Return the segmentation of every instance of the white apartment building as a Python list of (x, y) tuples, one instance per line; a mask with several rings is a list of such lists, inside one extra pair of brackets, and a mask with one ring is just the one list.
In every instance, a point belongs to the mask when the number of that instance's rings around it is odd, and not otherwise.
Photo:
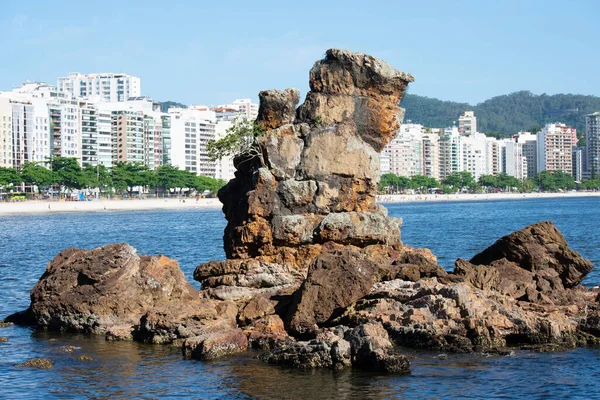
[(98, 115), (96, 107), (90, 103), (82, 103), (80, 105), (81, 135), (81, 165), (84, 167), (88, 165), (96, 166), (99, 162), (99, 143), (98, 120)]
[(504, 162), (505, 173), (518, 179), (522, 180), (527, 178), (527, 159), (523, 153), (523, 143), (519, 142), (514, 139), (504, 139), (504, 147), (505, 151)]
[(464, 161), (462, 140), (464, 137), (460, 135), (459, 131), (457, 127), (445, 128), (439, 142), (440, 153), (439, 163), (440, 179), (442, 180), (456, 172), (464, 171), (463, 162)]
[(415, 175), (422, 175), (423, 171), (422, 126), (418, 124), (403, 124), (400, 129), (397, 137), (392, 140), (389, 144), (385, 146), (383, 153), (389, 157), (389, 162), (390, 172), (398, 176), (411, 177)]
[(251, 102), (251, 99), (236, 99), (230, 104), (226, 104), (217, 106), (214, 110), (217, 111), (217, 118), (222, 119), (230, 120), (237, 115), (242, 114), (250, 121), (256, 120), (258, 113), (259, 105)]
[(440, 137), (442, 132), (441, 128), (433, 130), (426, 127), (422, 136), (423, 166), (422, 174), (426, 176), (434, 178), (438, 181), (440, 178)]
[(487, 148), (487, 144), (486, 135), (479, 133), (471, 133), (473, 134), (461, 137), (462, 151), (462, 171), (469, 171), (476, 181), (477, 181), (481, 175), (490, 174), (491, 172), (489, 163), (488, 165)]
[[(151, 170), (170, 163), (171, 156), (170, 151), (170, 119), (169, 115), (160, 111), (160, 104), (153, 101), (149, 98), (140, 96), (127, 101), (110, 103), (104, 102), (95, 104), (102, 122), (99, 126), (99, 152), (103, 165), (110, 166), (117, 162), (138, 162), (144, 164)], [(107, 160), (110, 147), (111, 161)]]
[(70, 73), (65, 77), (59, 77), (57, 83), (58, 91), (74, 97), (95, 101), (116, 102), (126, 101), (131, 97), (137, 97), (141, 96), (141, 83), (140, 78), (128, 74), (120, 73), (94, 73), (90, 74)]
[(586, 116), (586, 135), (585, 158), (585, 176), (590, 178), (593, 176), (594, 178), (600, 175), (600, 112), (596, 112)]
[[(216, 161), (215, 170), (215, 178), (224, 180), (228, 181), (234, 178), (235, 169), (233, 163), (233, 157), (228, 156)], [(232, 121), (217, 120), (215, 126), (215, 141), (223, 137), (227, 134), (227, 129), (229, 129), (232, 124)]]
[(171, 118), (171, 153), (172, 165), (199, 175), (215, 177), (216, 173), (215, 163), (209, 162), (206, 150), (206, 143), (215, 137), (215, 125), (216, 117), (214, 112), (203, 110), (172, 108), (168, 110)]
[(502, 155), (504, 150), (504, 142), (500, 141), (495, 138), (491, 137), (486, 137), (485, 140), (487, 167), (486, 174), (495, 176), (502, 172), (505, 172)]
[(477, 120), (475, 116), (473, 111), (465, 111), (459, 118), (459, 131), (461, 135), (466, 136), (470, 136), (477, 132)]
[(527, 172), (526, 177), (534, 177), (538, 174), (537, 165), (537, 134), (532, 133), (528, 132), (520, 132), (515, 136), (515, 140), (522, 144), (522, 155), (526, 160), (527, 168)]
[(12, 146), (13, 148), (12, 139), (12, 105), (9, 99), (0, 97), (0, 167), (11, 168), (13, 165)]
[(113, 164), (113, 160), (112, 156), (113, 152), (112, 127), (111, 111), (107, 109), (98, 108), (97, 113), (97, 151), (98, 165), (102, 165), (108, 168), (112, 168)]
[(546, 124), (542, 130), (537, 133), (537, 167), (538, 173), (545, 170), (552, 171), (562, 171), (572, 175), (572, 148), (577, 145), (576, 129), (561, 123), (554, 124)]
[(572, 154), (572, 174), (576, 182), (582, 182), (584, 175), (584, 163), (585, 147), (573, 147)]

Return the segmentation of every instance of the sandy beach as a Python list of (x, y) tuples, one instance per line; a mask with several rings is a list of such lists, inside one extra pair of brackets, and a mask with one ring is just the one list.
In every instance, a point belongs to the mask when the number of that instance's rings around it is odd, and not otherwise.
[[(199, 200), (191, 199), (182, 200), (176, 199), (117, 200), (67, 201), (40, 201), (0, 202), (0, 215), (43, 213), (84, 212), (101, 212), (179, 209), (220, 209), (222, 205), (216, 198), (204, 198)], [(493, 193), (489, 194), (417, 195), (379, 195), (377, 201), (381, 203), (439, 202), (452, 201), (483, 201), (506, 200), (545, 198), (600, 197), (600, 192), (569, 192), (565, 193)]]
[(104, 212), (134, 210), (194, 209), (204, 209), (208, 208), (219, 209), (222, 205), (217, 198), (204, 198), (197, 200), (190, 198), (183, 201), (179, 199), (156, 199), (134, 200), (103, 200), (81, 201), (39, 201), (5, 202), (0, 203), (0, 215), (15, 214), (44, 213), (79, 212)]

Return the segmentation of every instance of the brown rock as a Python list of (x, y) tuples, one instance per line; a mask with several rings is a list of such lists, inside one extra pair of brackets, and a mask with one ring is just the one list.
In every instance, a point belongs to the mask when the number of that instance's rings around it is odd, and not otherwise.
[[(375, 202), (381, 148), (390, 141), (397, 131), (401, 114), (398, 104), (412, 76), (395, 70), (386, 63), (364, 54), (334, 49), (327, 51), (326, 59), (316, 62), (310, 74), (311, 92), (307, 94), (305, 103), (294, 111), (300, 95), (297, 90), (271, 90), (260, 93), (261, 103), (257, 122), (266, 132), (255, 141), (256, 158), (242, 155), (235, 158), (236, 176), (218, 193), (228, 222), (224, 236), (224, 248), (228, 259), (243, 259), (267, 256), (280, 256), (293, 249), (306, 253), (302, 248), (332, 240), (364, 246), (374, 243), (396, 244), (400, 242), (399, 222), (388, 217)], [(331, 231), (323, 228), (321, 237), (314, 233), (324, 217), (334, 221)], [(303, 274), (313, 259), (309, 259), (300, 265)], [(331, 213), (355, 212), (350, 216), (331, 216)]]
[(145, 342), (160, 344), (172, 343), (178, 340), (197, 336), (222, 330), (228, 330), (236, 327), (236, 317), (238, 310), (234, 303), (227, 301), (218, 301), (207, 299), (197, 299), (172, 306), (168, 304), (154, 308), (141, 318), (138, 335), (139, 339)]
[(593, 268), (593, 264), (573, 250), (569, 248), (563, 236), (551, 221), (547, 221), (534, 224), (501, 238), (488, 248), (475, 256), (469, 261), (473, 264), (488, 265), (497, 260), (504, 258), (519, 265), (523, 269), (536, 273), (545, 270), (553, 270), (558, 273), (564, 287), (569, 288), (577, 286)]
[(260, 318), (270, 315), (275, 314), (275, 307), (277, 304), (277, 302), (271, 300), (264, 296), (256, 296), (246, 304), (246, 305), (239, 314), (238, 319), (242, 324), (246, 325)]
[(150, 309), (161, 304), (192, 299), (197, 296), (196, 290), (188, 283), (176, 262), (163, 256), (138, 256), (134, 248), (126, 244), (114, 244), (90, 250), (68, 249), (60, 253), (48, 265), (44, 274), (31, 292), (31, 304), (30, 309), (38, 324), (52, 329), (71, 330), (92, 333), (106, 333), (111, 327), (127, 325), (132, 326), (138, 324), (141, 316)]
[(39, 358), (37, 359), (32, 359), (20, 364), (16, 364), (15, 367), (27, 367), (43, 369), (49, 369), (54, 368), (54, 367), (53, 363), (49, 360), (47, 359)]
[(296, 89), (287, 89), (285, 90), (272, 90), (262, 91), (259, 93), (260, 107), (258, 112), (258, 116), (256, 121), (259, 126), (266, 130), (278, 128), (286, 124), (290, 124), (294, 122), (296, 113), (296, 107), (300, 98), (300, 92)]
[(365, 246), (373, 244), (380, 244), (393, 245), (400, 244), (400, 228), (402, 220), (398, 218), (390, 218), (377, 213), (359, 212), (346, 212), (342, 213), (332, 213), (326, 216), (318, 227), (318, 239), (323, 242), (332, 241), (343, 244), (350, 244), (360, 246)]
[(10, 340), (6, 337), (4, 337), (0, 336), (0, 342), (7, 342)]
[(220, 331), (186, 339), (182, 349), (184, 357), (188, 359), (207, 360), (212, 360), (223, 356), (246, 351), (248, 347), (248, 340), (245, 334), (239, 329), (232, 329), (230, 330)]
[(302, 336), (310, 335), (314, 332), (316, 324), (322, 324), (333, 318), (345, 307), (369, 293), (374, 282), (377, 278), (378, 267), (363, 254), (344, 249), (339, 252), (331, 253), (325, 253), (317, 257), (309, 269), (307, 278), (297, 292), (287, 316), (287, 327), (292, 334)]

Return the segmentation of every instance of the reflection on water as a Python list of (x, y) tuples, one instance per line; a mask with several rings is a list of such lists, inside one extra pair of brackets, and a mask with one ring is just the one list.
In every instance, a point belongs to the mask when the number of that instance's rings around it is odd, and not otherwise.
[[(518, 352), (510, 356), (452, 355), (440, 358), (438, 353), (402, 350), (412, 356), (412, 374), (398, 376), (377, 374), (366, 371), (300, 371), (262, 364), (253, 352), (211, 362), (185, 361), (175, 347), (140, 344), (131, 342), (108, 342), (102, 337), (32, 331), (21, 327), (0, 328), (0, 336), (8, 336), (9, 342), (0, 344), (0, 398), (158, 398), (247, 399), (309, 399), (328, 398), (351, 399), (426, 398), (536, 398), (557, 397), (594, 398), (600, 388), (600, 350), (582, 349), (558, 353), (540, 353)], [(225, 222), (219, 210), (132, 212), (85, 214), (65, 214), (0, 217), (0, 317), (25, 308), (29, 301), (29, 291), (43, 272), (47, 262), (63, 249), (72, 246), (88, 248), (115, 242), (129, 242), (141, 253), (164, 254), (178, 260), (189, 280), (197, 263), (224, 257), (221, 238)], [(533, 222), (551, 219), (557, 224), (571, 246), (592, 260), (600, 260), (600, 237), (595, 234), (600, 223), (599, 198), (547, 199), (540, 200), (389, 205), (390, 215), (404, 217), (403, 242), (418, 247), (430, 247), (444, 267), (451, 267), (457, 257), (470, 257), (490, 244), (499, 237)], [(13, 365), (37, 357), (51, 359), (55, 367), (49, 370), (17, 368)], [(600, 284), (600, 274), (594, 270), (584, 282), (589, 285)], [(90, 356), (92, 361), (78, 360), (81, 355)], [(66, 352), (64, 346), (75, 346), (72, 352)]]

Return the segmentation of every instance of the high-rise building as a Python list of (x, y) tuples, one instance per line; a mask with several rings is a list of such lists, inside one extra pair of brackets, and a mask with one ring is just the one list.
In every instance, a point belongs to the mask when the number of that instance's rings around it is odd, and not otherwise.
[(462, 155), (463, 159), (462, 164), (462, 170), (470, 172), (474, 179), (478, 180), (481, 175), (491, 174), (491, 167), (488, 163), (486, 135), (479, 133), (472, 133), (471, 135), (462, 137), (461, 141), (462, 147)]
[(585, 176), (591, 178), (596, 178), (600, 172), (600, 112), (596, 112), (587, 116), (586, 117), (586, 134), (585, 157)]
[(495, 176), (504, 171), (502, 157), (504, 147), (504, 143), (492, 137), (485, 137), (486, 167), (485, 175), (491, 175)]
[(59, 77), (57, 85), (59, 91), (74, 97), (96, 101), (115, 102), (127, 101), (131, 97), (137, 97), (141, 96), (141, 83), (140, 78), (128, 74), (120, 73), (97, 73), (89, 74), (71, 73), (64, 77)]
[(132, 110), (113, 110), (111, 115), (113, 146), (113, 165), (118, 162), (139, 163), (144, 163), (145, 159), (144, 154), (144, 115), (142, 111)]
[(12, 145), (12, 105), (9, 99), (0, 97), (0, 167), (9, 168), (13, 166)]
[(439, 161), (439, 171), (441, 180), (445, 179), (453, 173), (463, 171), (463, 150), (462, 141), (463, 137), (461, 136), (457, 127), (445, 128), (439, 140), (439, 152), (440, 156)]
[(520, 132), (515, 136), (515, 140), (521, 144), (522, 150), (522, 154), (526, 161), (527, 169), (526, 177), (532, 178), (536, 176), (538, 172), (537, 159), (537, 133)]
[(473, 111), (465, 111), (459, 118), (459, 131), (461, 135), (465, 136), (469, 136), (477, 132), (477, 120), (475, 116)]
[(537, 155), (538, 173), (545, 170), (552, 171), (561, 171), (572, 175), (572, 148), (577, 145), (576, 129), (561, 123), (554, 124), (546, 124), (542, 130), (537, 133)]
[(383, 153), (389, 157), (390, 172), (398, 176), (410, 177), (416, 175), (423, 175), (422, 125), (417, 124), (403, 124), (400, 128), (398, 135), (384, 148)]
[(220, 105), (214, 109), (217, 113), (217, 119), (227, 119), (232, 116), (234, 117), (237, 115), (241, 114), (246, 117), (249, 121), (253, 121), (257, 118), (259, 105), (251, 102), (251, 99), (236, 99), (230, 104)]
[(88, 165), (96, 166), (99, 162), (99, 142), (98, 119), (98, 114), (97, 109), (94, 104), (81, 102), (79, 106), (80, 110), (81, 132), (81, 164), (84, 168)]
[(514, 139), (505, 139), (504, 144), (504, 161), (505, 173), (520, 180), (527, 178), (527, 158), (523, 154), (523, 143), (519, 142)]
[(168, 110), (171, 117), (171, 139), (172, 165), (199, 175), (214, 177), (216, 173), (215, 163), (209, 162), (205, 144), (211, 139), (215, 137), (215, 125), (216, 117), (214, 111), (176, 108), (172, 108)]
[(585, 152), (585, 147), (573, 147), (572, 152), (572, 174), (576, 182), (581, 182), (583, 178), (584, 174), (583, 175), (584, 169), (584, 161), (583, 163)]
[(434, 178), (438, 181), (440, 178), (440, 166), (439, 162), (440, 154), (440, 143), (441, 129), (436, 129), (426, 128), (422, 136), (423, 164), (423, 169), (422, 171), (423, 175)]
[(97, 146), (98, 164), (112, 169), (113, 164), (113, 160), (112, 156), (113, 152), (112, 127), (111, 119), (113, 115), (109, 109), (98, 108), (97, 115)]

